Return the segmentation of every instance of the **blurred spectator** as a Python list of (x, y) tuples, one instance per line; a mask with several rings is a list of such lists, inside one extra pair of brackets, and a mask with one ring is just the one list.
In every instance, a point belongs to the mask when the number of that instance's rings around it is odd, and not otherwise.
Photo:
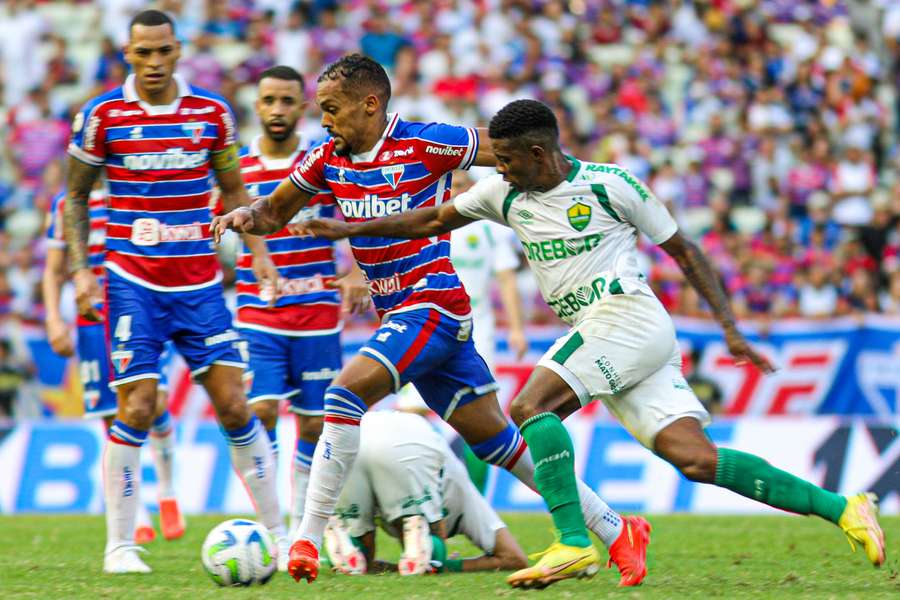
[(363, 53), (378, 61), (389, 71), (394, 68), (397, 55), (402, 47), (408, 45), (409, 41), (392, 29), (386, 11), (376, 10), (369, 17), (365, 25), (366, 32), (360, 40), (360, 47)]
[(0, 339), (0, 419), (13, 417), (17, 403), (19, 389), (32, 375), (31, 370), (20, 364), (12, 357), (9, 340)]
[(834, 199), (833, 217), (841, 225), (859, 226), (867, 224), (872, 219), (872, 210), (868, 196), (873, 192), (876, 184), (876, 173), (871, 157), (867, 155), (863, 148), (856, 144), (846, 146), (844, 156), (836, 163), (832, 176), (830, 190)]
[(900, 270), (895, 270), (889, 278), (889, 282), (887, 288), (879, 295), (879, 302), (881, 311), (887, 314), (900, 316)]
[(798, 308), (800, 316), (810, 318), (825, 318), (837, 314), (840, 307), (840, 298), (838, 290), (830, 279), (830, 269), (818, 261), (809, 266), (807, 277), (807, 283), (799, 289)]
[(219, 43), (233, 43), (242, 37), (242, 23), (229, 11), (229, 0), (206, 0), (206, 20), (202, 29), (204, 33), (209, 35), (208, 42), (212, 44)]
[(179, 72), (192, 84), (210, 90), (221, 91), (225, 71), (218, 58), (213, 52), (214, 36), (208, 32), (198, 36), (194, 41), (194, 51), (192, 55), (178, 62)]
[(43, 82), (46, 74), (46, 63), (42, 58), (39, 46), (42, 38), (48, 29), (47, 23), (35, 9), (35, 2), (31, 0), (7, 0), (5, 10), (0, 15), (0, 66), (2, 66), (3, 88), (3, 103), (8, 107), (22, 100), (28, 92)]
[(47, 64), (47, 79), (45, 84), (48, 88), (57, 85), (70, 85), (79, 82), (79, 76), (77, 68), (74, 62), (68, 57), (68, 45), (66, 39), (58, 35), (49, 36), (52, 41), (53, 47), (53, 52), (49, 58)]
[(285, 27), (279, 29), (275, 35), (275, 55), (278, 64), (289, 66), (301, 73), (309, 73), (317, 63), (316, 56), (323, 51), (317, 47), (313, 32), (310, 28), (307, 17), (307, 12), (303, 4), (296, 4), (289, 14)]
[(239, 64), (234, 71), (233, 76), (237, 84), (255, 85), (258, 81), (261, 74), (267, 69), (275, 65), (275, 60), (267, 44), (265, 27), (266, 23), (258, 18), (251, 21), (248, 26), (246, 36), (250, 55)]
[(44, 88), (39, 87), (30, 91), (27, 101), (15, 106), (10, 113), (10, 131), (7, 143), (9, 157), (19, 185), (32, 192), (39, 187), (43, 173), (52, 162), (60, 160), (64, 154), (69, 134), (69, 124), (52, 114), (47, 93)]

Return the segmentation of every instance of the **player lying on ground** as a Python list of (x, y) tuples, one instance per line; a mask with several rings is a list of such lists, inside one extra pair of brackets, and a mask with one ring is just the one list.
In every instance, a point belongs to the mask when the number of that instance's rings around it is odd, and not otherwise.
[(838, 525), (851, 541), (862, 544), (870, 561), (878, 567), (885, 561), (885, 547), (873, 495), (861, 494), (845, 497), (823, 489), (776, 468), (754, 455), (714, 446), (702, 430), (711, 419), (681, 375), (679, 350), (673, 323), (638, 269), (636, 237), (643, 232), (677, 261), (687, 279), (708, 303), (723, 328), (730, 353), (740, 362), (751, 362), (767, 374), (773, 370), (768, 360), (756, 353), (737, 329), (732, 311), (713, 267), (695, 244), (681, 235), (671, 215), (645, 185), (617, 165), (584, 163), (560, 152), (557, 122), (551, 110), (539, 102), (523, 99), (506, 105), (490, 122), (489, 133), (496, 157), (498, 174), (483, 179), (465, 193), (444, 204), (368, 222), (310, 221), (304, 231), (332, 239), (354, 236), (380, 236), (413, 239), (440, 235), (481, 218), (509, 225), (517, 233), (545, 300), (572, 329), (549, 349), (512, 405), (511, 412), (529, 447), (536, 467), (534, 479), (552, 514), (560, 538), (535, 566), (512, 575), (508, 581), (515, 586), (542, 586), (589, 570), (599, 561), (585, 530), (575, 485), (573, 445), (560, 420), (599, 398), (640, 443), (675, 466), (689, 480), (714, 484), (769, 505), (800, 514), (815, 514)]
[[(326, 526), (359, 446), (359, 420), (369, 407), (411, 381), (430, 408), (457, 430), (479, 458), (507, 469), (534, 490), (534, 469), (519, 431), (507, 419), (496, 400), (496, 382), (472, 342), (469, 300), (449, 259), (449, 235), (424, 240), (405, 242), (365, 236), (349, 240), (355, 257), (368, 280), (371, 295), (382, 324), (357, 355), (342, 370), (325, 393), (325, 426), (313, 460), (305, 512), (292, 546), (288, 570), (295, 579), (314, 580), (318, 572), (318, 552)], [(226, 230), (265, 236), (279, 230), (320, 191), (332, 191), (346, 220), (360, 222), (421, 206), (435, 206), (449, 199), (451, 171), (476, 164), (493, 165), (495, 160), (483, 131), (457, 126), (408, 122), (386, 112), (391, 84), (382, 66), (366, 57), (351, 54), (328, 66), (318, 80), (317, 101), (322, 110), (322, 124), (332, 138), (308, 153), (298, 168), (267, 197), (213, 220), (213, 232), (217, 238)], [(626, 586), (638, 583), (645, 576), (645, 534), (629, 534), (631, 520), (624, 521), (581, 481), (577, 487), (588, 525), (608, 547)]]
[[(426, 573), (519, 569), (527, 565), (526, 557), (509, 530), (472, 483), (465, 468), (444, 439), (424, 418), (416, 414), (390, 411), (370, 411), (361, 419), (359, 454), (349, 474), (332, 518), (325, 532), (325, 546), (333, 566), (339, 573), (356, 574), (399, 571), (401, 575), (418, 575)], [(376, 560), (375, 535), (377, 516), (385, 533), (402, 540), (403, 550), (398, 565)], [(445, 540), (456, 535), (463, 535), (484, 552), (483, 556), (464, 559), (448, 557)]]
[[(102, 417), (107, 434), (117, 412), (117, 395), (109, 386), (110, 346), (104, 321), (96, 322), (77, 317), (77, 351), (84, 397), (84, 417)], [(45, 323), (49, 343), (54, 352), (69, 358), (75, 354), (69, 328), (63, 319), (60, 308), (60, 298), (63, 285), (68, 278), (66, 270), (66, 242), (62, 220), (65, 207), (65, 193), (60, 193), (52, 202), (47, 231), (47, 254), (42, 279), (42, 289), (46, 312)], [(149, 439), (152, 448), (157, 481), (160, 528), (165, 539), (170, 540), (179, 538), (184, 534), (185, 524), (175, 496), (173, 481), (175, 439), (171, 418), (167, 408), (167, 395), (164, 382), (161, 378)], [(89, 264), (102, 288), (106, 276), (103, 262), (106, 251), (105, 232), (108, 219), (107, 192), (99, 180), (89, 197)], [(138, 502), (135, 534), (135, 543), (142, 544), (152, 541), (156, 535), (148, 511), (142, 502)], [(105, 303), (95, 308), (104, 319), (107, 312)], [(164, 379), (168, 371), (166, 363), (160, 369)]]

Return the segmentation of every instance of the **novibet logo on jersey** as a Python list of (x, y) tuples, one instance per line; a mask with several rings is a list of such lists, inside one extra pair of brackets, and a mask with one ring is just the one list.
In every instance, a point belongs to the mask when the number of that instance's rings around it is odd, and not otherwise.
[(591, 206), (578, 202), (570, 207), (567, 212), (567, 216), (570, 224), (575, 230), (581, 232), (587, 227), (591, 219)]

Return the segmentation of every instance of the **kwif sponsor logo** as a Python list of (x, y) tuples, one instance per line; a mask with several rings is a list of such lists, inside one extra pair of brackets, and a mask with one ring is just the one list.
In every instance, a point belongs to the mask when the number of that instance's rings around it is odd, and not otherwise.
[(375, 279), (368, 282), (368, 287), (372, 295), (385, 295), (394, 293), (402, 290), (399, 275), (395, 274), (394, 276), (379, 279)]
[(432, 154), (442, 156), (450, 156), (457, 157), (462, 156), (465, 148), (446, 146), (437, 146), (427, 145), (425, 149), (425, 154)]
[(186, 152), (180, 148), (172, 148), (163, 153), (141, 154), (135, 154), (124, 156), (124, 167), (129, 170), (137, 171), (150, 170), (184, 170), (198, 168), (204, 165), (208, 160), (208, 151), (204, 149), (198, 152)]
[(348, 218), (365, 219), (376, 218), (407, 211), (409, 207), (409, 194), (404, 193), (398, 198), (381, 199), (377, 194), (365, 194), (362, 199), (337, 199), (338, 203), (344, 216)]

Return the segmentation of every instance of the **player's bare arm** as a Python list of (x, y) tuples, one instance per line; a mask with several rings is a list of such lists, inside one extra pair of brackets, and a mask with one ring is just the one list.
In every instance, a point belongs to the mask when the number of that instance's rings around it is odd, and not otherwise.
[(462, 572), (486, 571), (504, 571), (521, 569), (527, 566), (528, 562), (524, 552), (508, 528), (503, 528), (496, 531), (495, 544), (493, 553), (462, 560)]
[(68, 358), (74, 354), (74, 347), (70, 330), (61, 315), (59, 301), (62, 287), (67, 278), (65, 263), (66, 259), (65, 249), (53, 247), (47, 249), (44, 271), (42, 275), (42, 290), (45, 308), (45, 325), (49, 344), (55, 353)]
[(478, 137), (478, 150), (473, 165), (480, 166), (492, 167), (496, 166), (496, 158), (493, 151), (493, 147), (487, 128), (477, 128), (476, 130)]
[[(224, 211), (230, 212), (237, 208), (250, 206), (251, 200), (240, 174), (237, 149), (234, 144), (227, 149), (214, 155), (212, 162), (215, 174), (221, 193), (221, 200)], [(244, 233), (242, 239), (252, 255), (252, 269), (257, 280), (271, 287), (274, 291), (270, 300), (270, 304), (274, 305), (279, 296), (279, 278), (277, 269), (268, 253), (264, 239), (255, 235)]]
[(257, 200), (249, 206), (239, 207), (224, 215), (213, 219), (211, 227), (216, 244), (220, 241), (222, 235), (226, 230), (230, 229), (239, 233), (247, 233), (261, 236), (273, 233), (283, 228), (296, 213), (307, 205), (312, 198), (312, 194), (299, 189), (288, 179), (284, 179), (271, 195)]
[(451, 201), (438, 207), (421, 208), (385, 217), (362, 222), (349, 223), (332, 219), (312, 219), (296, 226), (297, 232), (333, 240), (359, 236), (385, 237), (407, 239), (416, 239), (440, 235), (474, 222), (458, 212)]
[(712, 265), (699, 247), (677, 231), (673, 236), (660, 245), (677, 263), (689, 282), (710, 306), (716, 319), (723, 328), (729, 351), (739, 362), (750, 361), (765, 373), (774, 372), (774, 367), (769, 361), (754, 350), (736, 327), (736, 320), (727, 297), (720, 283), (719, 277)]
[(102, 297), (97, 281), (89, 266), (88, 257), (89, 214), (88, 204), (91, 191), (100, 173), (100, 167), (93, 166), (70, 156), (68, 163), (67, 197), (64, 208), (64, 236), (67, 241), (70, 270), (73, 275), (78, 313), (87, 320), (100, 321), (101, 317), (94, 306)]

